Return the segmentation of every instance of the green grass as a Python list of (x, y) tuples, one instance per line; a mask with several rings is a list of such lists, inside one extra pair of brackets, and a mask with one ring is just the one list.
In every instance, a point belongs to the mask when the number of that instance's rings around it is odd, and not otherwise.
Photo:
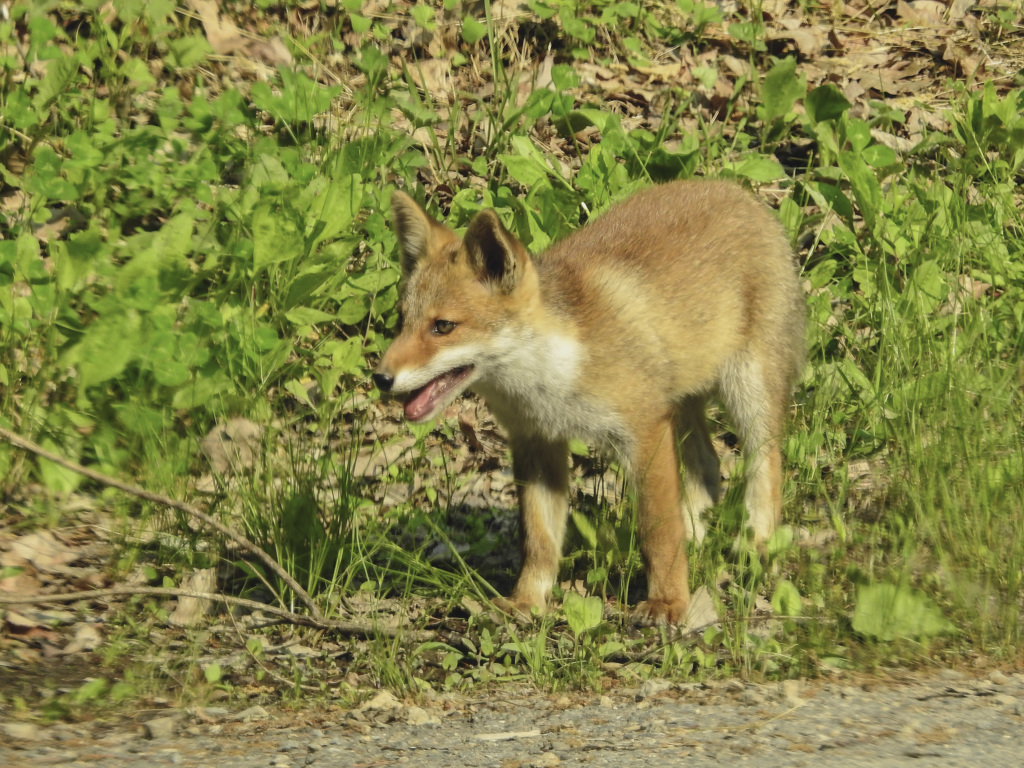
[[(199, 22), (168, 3), (121, 4), (110, 17), (86, 4), (16, 5), (0, 36), (0, 423), (75, 460), (183, 497), (194, 496), (198, 440), (219, 420), (241, 414), (269, 427), (251, 473), (223, 481), (212, 508), (260, 543), (328, 608), (385, 601), (426, 621), (420, 602), (457, 618), (463, 641), (420, 645), (384, 638), (351, 650), (349, 667), (397, 689), (528, 680), (545, 687), (598, 686), (612, 664), (622, 675), (819, 674), (824, 668), (1020, 657), (1024, 545), (1024, 224), (1019, 187), (1024, 159), (1024, 94), (988, 83), (938, 82), (944, 101), (914, 107), (945, 116), (950, 132), (926, 128), (908, 147), (882, 139), (905, 134), (908, 109), (881, 101), (856, 109), (833, 84), (810, 84), (802, 62), (768, 42), (759, 16), (723, 19), (716, 7), (680, 0), (678, 13), (654, 3), (531, 2), (537, 25), (508, 29), (486, 16), (462, 22), (447, 45), (458, 101), (434, 100), (416, 86), (433, 60), (429, 41), (403, 43), (401, 68), (381, 50), (397, 33), (392, 17), (362, 17), (358, 0), (316, 18), (319, 32), (303, 38), (286, 22), (285, 4), (260, 3), (234, 21), (281, 32), (296, 62), (249, 77), (214, 54)], [(394, 330), (399, 271), (386, 213), (391, 188), (425, 186), (458, 228), (483, 206), (493, 207), (534, 252), (578, 226), (582, 205), (593, 214), (639, 186), (694, 174), (722, 176), (774, 190), (780, 216), (798, 247), (809, 292), (809, 360), (787, 443), (787, 523), (763, 559), (732, 551), (742, 495), (733, 485), (705, 546), (692, 554), (693, 586), (710, 585), (726, 618), (723, 626), (683, 640), (594, 618), (594, 600), (567, 593), (565, 607), (526, 629), (461, 607), (509, 583), (508, 541), (490, 532), (508, 517), (503, 511), (464, 512), (451, 502), (468, 480), (429, 447), (459, 434), (453, 423), (417, 429), (413, 458), (385, 469), (388, 483), (421, 482), (409, 502), (389, 510), (353, 470), (376, 408), (367, 373)], [(648, 84), (654, 121), (617, 113), (584, 83), (582, 64), (652, 68), (674, 47), (701, 55), (726, 50), (752, 68), (714, 110), (690, 89)], [(603, 598), (632, 602), (643, 584), (627, 504), (610, 497), (575, 513), (565, 571)], [(0, 444), (0, 493), (37, 483), (48, 495), (18, 507), (28, 524), (57, 525), (52, 497), (91, 489), (73, 474)], [(279, 584), (250, 564), (232, 564), (232, 589), (291, 599)], [(158, 564), (169, 583), (220, 553), (173, 556), (149, 550), (131, 556)], [(520, 64), (554, 51), (548, 87), (520, 85)], [(997, 42), (1022, 19), (1003, 8), (985, 20)], [(424, 32), (450, 29), (422, 4), (411, 16)], [(801, 528), (835, 537), (815, 547), (799, 544)], [(713, 86), (720, 61), (694, 74)], [(430, 554), (446, 542), (444, 563)], [(201, 539), (179, 520), (180, 535)]]

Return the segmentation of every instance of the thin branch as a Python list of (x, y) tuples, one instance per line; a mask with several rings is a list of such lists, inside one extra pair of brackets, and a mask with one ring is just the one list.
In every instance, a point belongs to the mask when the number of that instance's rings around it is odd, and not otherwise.
[[(122, 597), (146, 595), (181, 598), (185, 597), (222, 602), (229, 605), (236, 605), (275, 616), (291, 623), (348, 635), (367, 637), (384, 636), (395, 637), (400, 634), (399, 628), (377, 626), (367, 623), (343, 620), (334, 620), (295, 613), (279, 607), (243, 598), (216, 593), (208, 593), (182, 589), (154, 587), (116, 587), (106, 589), (86, 590), (70, 593), (15, 596), (0, 596), (0, 605), (59, 603), (98, 600), (111, 597)], [(409, 631), (401, 632), (402, 637), (422, 642), (435, 638), (434, 633)]]
[(317, 605), (304, 589), (267, 553), (244, 536), (191, 505), (119, 480), (87, 468), (49, 451), (29, 440), (0, 426), (0, 437), (14, 445), (97, 482), (112, 487), (139, 498), (181, 511), (220, 533), (260, 560), (294, 592), (296, 596), (309, 610), (311, 619), (320, 622), (326, 621)]

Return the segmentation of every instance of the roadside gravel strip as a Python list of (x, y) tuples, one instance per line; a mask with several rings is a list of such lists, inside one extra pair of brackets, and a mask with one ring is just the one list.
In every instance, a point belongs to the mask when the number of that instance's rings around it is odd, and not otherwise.
[(808, 766), (982, 766), (994, 768), (1024, 765), (1024, 674), (997, 672), (979, 679), (951, 670), (932, 677), (873, 678), (867, 682), (788, 681), (781, 684), (753, 685), (735, 681), (705, 685), (650, 682), (640, 688), (603, 695), (501, 694), (480, 698), (442, 695), (413, 707), (382, 692), (358, 709), (315, 708), (269, 711), (257, 706), (237, 711), (212, 707), (158, 713), (139, 724), (38, 726), (7, 720), (0, 723), (0, 765), (15, 768), (56, 765), (85, 768), (156, 768), (163, 766), (242, 768), (317, 766), (368, 768), (391, 766), (518, 768), (585, 765), (594, 768), (749, 765), (761, 768)]

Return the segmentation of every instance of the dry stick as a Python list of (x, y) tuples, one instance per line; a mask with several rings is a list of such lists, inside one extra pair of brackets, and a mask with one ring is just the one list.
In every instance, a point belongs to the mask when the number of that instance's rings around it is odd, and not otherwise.
[(310, 612), (311, 618), (319, 622), (326, 621), (316, 604), (301, 586), (272, 558), (264, 551), (241, 534), (231, 529), (205, 513), (185, 503), (119, 480), (91, 470), (51, 452), (32, 442), (0, 426), (0, 436), (12, 444), (102, 484), (116, 488), (134, 496), (184, 512), (227, 537), (260, 560), (291, 589)]
[[(301, 615), (285, 609), (251, 600), (227, 595), (172, 588), (148, 587), (116, 587), (107, 589), (85, 590), (79, 592), (44, 595), (18, 596), (0, 596), (0, 605), (56, 603), (98, 600), (111, 597), (146, 595), (209, 600), (243, 607), (275, 616), (292, 623), (319, 629), (335, 631), (348, 635), (397, 637), (399, 633), (398, 628), (373, 626), (360, 622), (333, 620)], [(433, 633), (405, 631), (402, 636), (422, 643), (436, 637)]]

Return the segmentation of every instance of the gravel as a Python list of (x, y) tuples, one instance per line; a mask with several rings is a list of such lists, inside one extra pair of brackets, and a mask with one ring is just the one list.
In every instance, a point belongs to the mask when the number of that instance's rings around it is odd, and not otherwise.
[(255, 707), (244, 710), (201, 708), (155, 713), (151, 719), (112, 727), (89, 724), (38, 726), (0, 719), (0, 765), (15, 768), (56, 765), (72, 768), (156, 768), (163, 766), (246, 768), (316, 766), (417, 766), (445, 768), (547, 768), (578, 765), (599, 768), (686, 766), (756, 765), (760, 768), (808, 766), (1021, 766), (1024, 747), (1024, 674), (997, 672), (975, 679), (950, 670), (929, 678), (872, 679), (860, 682), (786, 681), (780, 684), (755, 685), (738, 681), (709, 684), (668, 684), (655, 680), (641, 688), (597, 694), (538, 694), (494, 692), (486, 697), (442, 695), (412, 704), (382, 692), (353, 711), (315, 705), (302, 710)]

